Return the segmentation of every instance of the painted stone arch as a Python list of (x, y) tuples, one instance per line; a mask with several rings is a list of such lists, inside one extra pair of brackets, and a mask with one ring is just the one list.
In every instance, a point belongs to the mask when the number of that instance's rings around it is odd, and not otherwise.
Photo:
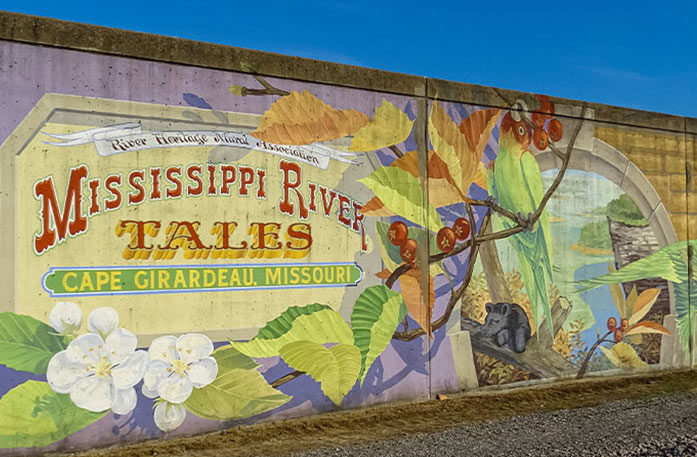
[[(573, 148), (569, 169), (594, 172), (608, 179), (626, 192), (637, 205), (649, 224), (657, 240), (660, 247), (675, 243), (678, 239), (668, 213), (657, 192), (641, 170), (616, 148), (596, 138), (593, 138), (585, 143), (590, 148)], [(684, 366), (687, 360), (678, 339), (664, 336), (662, 341), (661, 358), (661, 363), (671, 366)], [(536, 155), (541, 171), (560, 168), (562, 164), (561, 160), (552, 151), (546, 151)], [(671, 315), (665, 317), (664, 323), (673, 333), (675, 330), (675, 305), (672, 284), (668, 282), (670, 309)]]
[[(657, 192), (641, 170), (616, 148), (598, 139), (593, 138), (591, 150), (574, 147), (569, 165), (569, 169), (594, 172), (606, 178), (615, 184), (628, 194), (637, 205), (648, 222), (656, 237), (661, 247), (677, 242), (678, 239), (668, 213)], [(542, 171), (561, 167), (561, 161), (552, 151), (546, 151), (535, 155)]]

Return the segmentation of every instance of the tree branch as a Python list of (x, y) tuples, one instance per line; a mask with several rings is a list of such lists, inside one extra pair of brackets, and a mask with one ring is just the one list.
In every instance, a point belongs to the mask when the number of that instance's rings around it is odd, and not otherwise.
[(271, 387), (276, 388), (306, 373), (299, 371), (295, 371), (281, 377), (276, 380), (269, 383)]
[(253, 73), (253, 77), (265, 88), (263, 89), (255, 89), (237, 85), (231, 86), (237, 88), (238, 90), (237, 94), (244, 97), (249, 95), (254, 96), (262, 96), (271, 95), (282, 96), (289, 95), (291, 92), (280, 89), (273, 86), (261, 76)]
[[(461, 298), (470, 283), (480, 245), (485, 242), (503, 239), (532, 228), (541, 216), (547, 204), (560, 184), (568, 167), (574, 144), (585, 119), (587, 105), (583, 104), (581, 117), (569, 141), (566, 154), (561, 153), (551, 142), (550, 147), (563, 161), (562, 166), (554, 181), (543, 197), (535, 212), (527, 219), (521, 218), (490, 200), (472, 200), (465, 202), (472, 231), (469, 239), (458, 245), (451, 252), (429, 255), (429, 264), (437, 262), (461, 253), (471, 247), (466, 275), (460, 287), (452, 293), (443, 315), (431, 323), (432, 330), (436, 330), (446, 324), (456, 304)], [(551, 377), (568, 375), (575, 366), (552, 349), (553, 336), (545, 332), (551, 340), (539, 336), (530, 340), (523, 354), (534, 354), (515, 356), (515, 352), (496, 346), (490, 338), (484, 339), (480, 332), (482, 324), (463, 319), (463, 329), (470, 330), (474, 349), (532, 372), (541, 377)], [(516, 223), (515, 227), (492, 233), (485, 233), (490, 222), (491, 212), (495, 212), (509, 218)], [(553, 335), (557, 333), (570, 311), (571, 305), (555, 312), (555, 308), (561, 306), (559, 300), (552, 307)], [(401, 331), (395, 331), (391, 338), (402, 341), (411, 341), (427, 333), (421, 327), (408, 331)], [(384, 284), (391, 289), (400, 276), (412, 269), (411, 264), (405, 263), (395, 269)], [(474, 217), (471, 205), (488, 207), (480, 228), (481, 235), (476, 234)], [(277, 387), (305, 373), (295, 371), (272, 382), (272, 387)], [(254, 76), (268, 90), (273, 88), (259, 76)], [(389, 147), (397, 155), (402, 152), (397, 148)], [(502, 99), (508, 103), (505, 97), (499, 93)]]
[[(470, 331), (470, 338), (473, 350), (480, 353), (485, 354), (530, 372), (541, 378), (568, 376), (575, 372), (576, 367), (552, 348), (552, 343), (548, 342), (543, 336), (531, 338), (527, 343), (524, 352), (517, 353), (504, 346), (499, 346), (495, 343), (493, 338), (485, 336), (482, 331), (483, 326), (480, 322), (462, 318), (462, 329)], [(565, 297), (560, 297), (552, 306), (552, 319), (554, 335), (559, 331), (572, 309), (570, 302)], [(546, 321), (542, 321), (540, 328), (546, 327)], [(550, 342), (555, 338), (547, 332), (543, 332), (550, 336)]]
[(400, 158), (404, 156), (404, 154), (396, 145), (392, 145), (388, 148), (399, 158)]

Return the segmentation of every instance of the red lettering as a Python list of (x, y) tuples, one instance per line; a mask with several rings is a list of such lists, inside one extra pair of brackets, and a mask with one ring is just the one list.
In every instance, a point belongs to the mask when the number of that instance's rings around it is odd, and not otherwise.
[(112, 210), (120, 207), (122, 203), (122, 196), (121, 192), (119, 188), (114, 186), (121, 186), (121, 174), (117, 175), (112, 175), (107, 177), (105, 181), (105, 186), (107, 190), (114, 198), (105, 200), (105, 206), (107, 210)]
[(101, 211), (98, 199), (99, 195), (100, 178), (89, 180), (88, 185), (90, 189), (90, 196), (91, 204), (89, 210), (89, 217), (99, 213)]
[[(149, 225), (152, 228), (151, 233), (157, 233), (159, 230), (161, 225), (159, 221), (152, 220), (148, 221), (126, 220), (122, 220), (119, 225), (124, 231), (128, 230), (129, 226), (136, 226), (136, 233), (131, 235), (131, 241), (128, 247), (132, 249), (142, 249), (149, 250), (153, 248), (153, 245), (145, 246), (145, 237)], [(122, 234), (126, 232), (121, 232)]]
[(316, 207), (315, 197), (317, 185), (313, 182), (309, 182), (308, 187), (310, 192), (309, 201), (309, 210), (313, 212), (317, 212), (317, 205)]
[(244, 166), (239, 167), (240, 180), (239, 195), (244, 196), (248, 196), (248, 186), (254, 182), (254, 169), (250, 167)]
[(152, 182), (152, 186), (150, 196), (150, 200), (157, 200), (161, 198), (160, 183), (161, 168), (151, 168), (150, 171)]
[[(290, 200), (290, 190), (294, 191), (298, 200), (299, 210), (299, 215), (300, 219), (307, 219), (308, 215), (308, 210), (305, 206), (303, 197), (298, 188), (301, 183), (301, 167), (296, 163), (280, 160), (280, 168), (283, 173), (283, 198), (279, 204), (279, 208), (280, 212), (289, 215), (294, 215), (294, 205)], [(291, 172), (295, 174), (295, 179), (291, 182)]]
[[(145, 175), (143, 170), (134, 170), (129, 173), (128, 180), (129, 184), (133, 190), (137, 190), (137, 193), (129, 192), (128, 199), (128, 204), (138, 204), (144, 201), (145, 197), (145, 189), (142, 183)], [(137, 177), (138, 181), (135, 181)]]
[(329, 194), (330, 196), (329, 202), (327, 202), (326, 194), (328, 189), (323, 186), (319, 187), (322, 200), (324, 213), (325, 217), (330, 215), (332, 206), (334, 201), (336, 197), (336, 193), (334, 190), (330, 190)]
[(232, 165), (221, 165), (222, 177), (222, 181), (221, 194), (226, 195), (230, 195), (230, 185), (234, 183), (236, 179), (236, 168)]
[(68, 234), (74, 236), (87, 230), (87, 219), (82, 211), (82, 181), (88, 177), (88, 168), (84, 164), (76, 168), (71, 169), (64, 204), (62, 211), (58, 202), (52, 176), (36, 183), (34, 189), (34, 194), (36, 198), (41, 200), (42, 207), (39, 214), (42, 222), (42, 232), (34, 237), (34, 247), (37, 254), (41, 254), (47, 249), (64, 240)]
[(344, 214), (345, 212), (350, 210), (350, 202), (349, 198), (344, 195), (339, 194), (339, 202), (338, 221), (347, 227), (351, 227), (351, 220), (345, 217)]
[(293, 242), (289, 241), (285, 244), (287, 248), (293, 250), (309, 250), (313, 242), (311, 234), (311, 228), (309, 224), (303, 223), (293, 223), (288, 227), (287, 232), (288, 236), (296, 240), (304, 240), (305, 244), (301, 246), (293, 246)]
[(181, 175), (182, 171), (181, 167), (177, 166), (173, 166), (166, 169), (165, 176), (167, 180), (170, 184), (174, 184), (175, 188), (167, 188), (165, 193), (167, 198), (179, 198), (182, 194), (182, 188)]
[(167, 250), (176, 250), (185, 242), (189, 242), (188, 249), (210, 249), (212, 246), (205, 246), (201, 241), (197, 232), (200, 222), (196, 221), (192, 222), (186, 221), (172, 221), (167, 229), (167, 233), (170, 235), (165, 246), (158, 245), (158, 249)]
[[(197, 187), (193, 188), (190, 183), (187, 187), (187, 196), (197, 196), (202, 194), (203, 188), (203, 181), (201, 177), (202, 169), (201, 165), (193, 165), (188, 167), (187, 168), (187, 177), (191, 180), (197, 183)], [(195, 171), (198, 174), (194, 174)]]
[(258, 183), (258, 187), (257, 198), (260, 199), (264, 199), (266, 198), (265, 187), (264, 189), (265, 183), (265, 170), (261, 169), (257, 169)]
[(217, 193), (215, 185), (215, 180), (216, 166), (214, 165), (208, 165), (207, 168), (209, 176), (208, 196), (209, 195), (216, 195)]

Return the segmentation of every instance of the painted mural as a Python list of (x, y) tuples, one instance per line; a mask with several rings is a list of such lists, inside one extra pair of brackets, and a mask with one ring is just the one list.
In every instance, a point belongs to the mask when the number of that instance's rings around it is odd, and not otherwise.
[[(280, 418), (505, 383), (689, 365), (694, 351), (692, 241), (678, 237), (660, 198), (647, 210), (645, 196), (656, 190), (641, 170), (629, 186), (630, 151), (593, 120), (588, 107), (556, 106), (547, 96), (531, 95), (512, 100), (500, 92), (501, 109), (318, 85), (246, 74), (186, 68), (106, 56), (88, 56), (105, 67), (127, 67), (130, 77), (160, 69), (175, 73), (168, 79), (82, 93), (59, 79), (39, 82), (30, 104), (2, 124), (2, 165), (14, 169), (11, 204), (17, 227), (9, 240), (16, 254), (7, 275), (0, 318), (0, 454), (29, 453), (208, 431), (271, 418)], [(78, 61), (87, 58), (81, 53), (3, 43), (9, 52)], [(625, 162), (619, 177), (604, 161), (610, 151)], [(29, 82), (14, 77), (7, 93), (21, 92)], [(86, 87), (95, 87), (95, 75), (84, 75)]]

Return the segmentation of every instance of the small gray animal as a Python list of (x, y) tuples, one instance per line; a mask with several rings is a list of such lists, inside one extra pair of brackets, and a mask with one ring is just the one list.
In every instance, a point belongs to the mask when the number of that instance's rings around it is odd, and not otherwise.
[(498, 346), (502, 346), (506, 345), (513, 351), (517, 353), (522, 353), (525, 349), (526, 342), (531, 338), (531, 330), (528, 318), (522, 307), (519, 304), (502, 302), (497, 304), (487, 303), (486, 306), (487, 315), (482, 330), (483, 335), (492, 338)]

